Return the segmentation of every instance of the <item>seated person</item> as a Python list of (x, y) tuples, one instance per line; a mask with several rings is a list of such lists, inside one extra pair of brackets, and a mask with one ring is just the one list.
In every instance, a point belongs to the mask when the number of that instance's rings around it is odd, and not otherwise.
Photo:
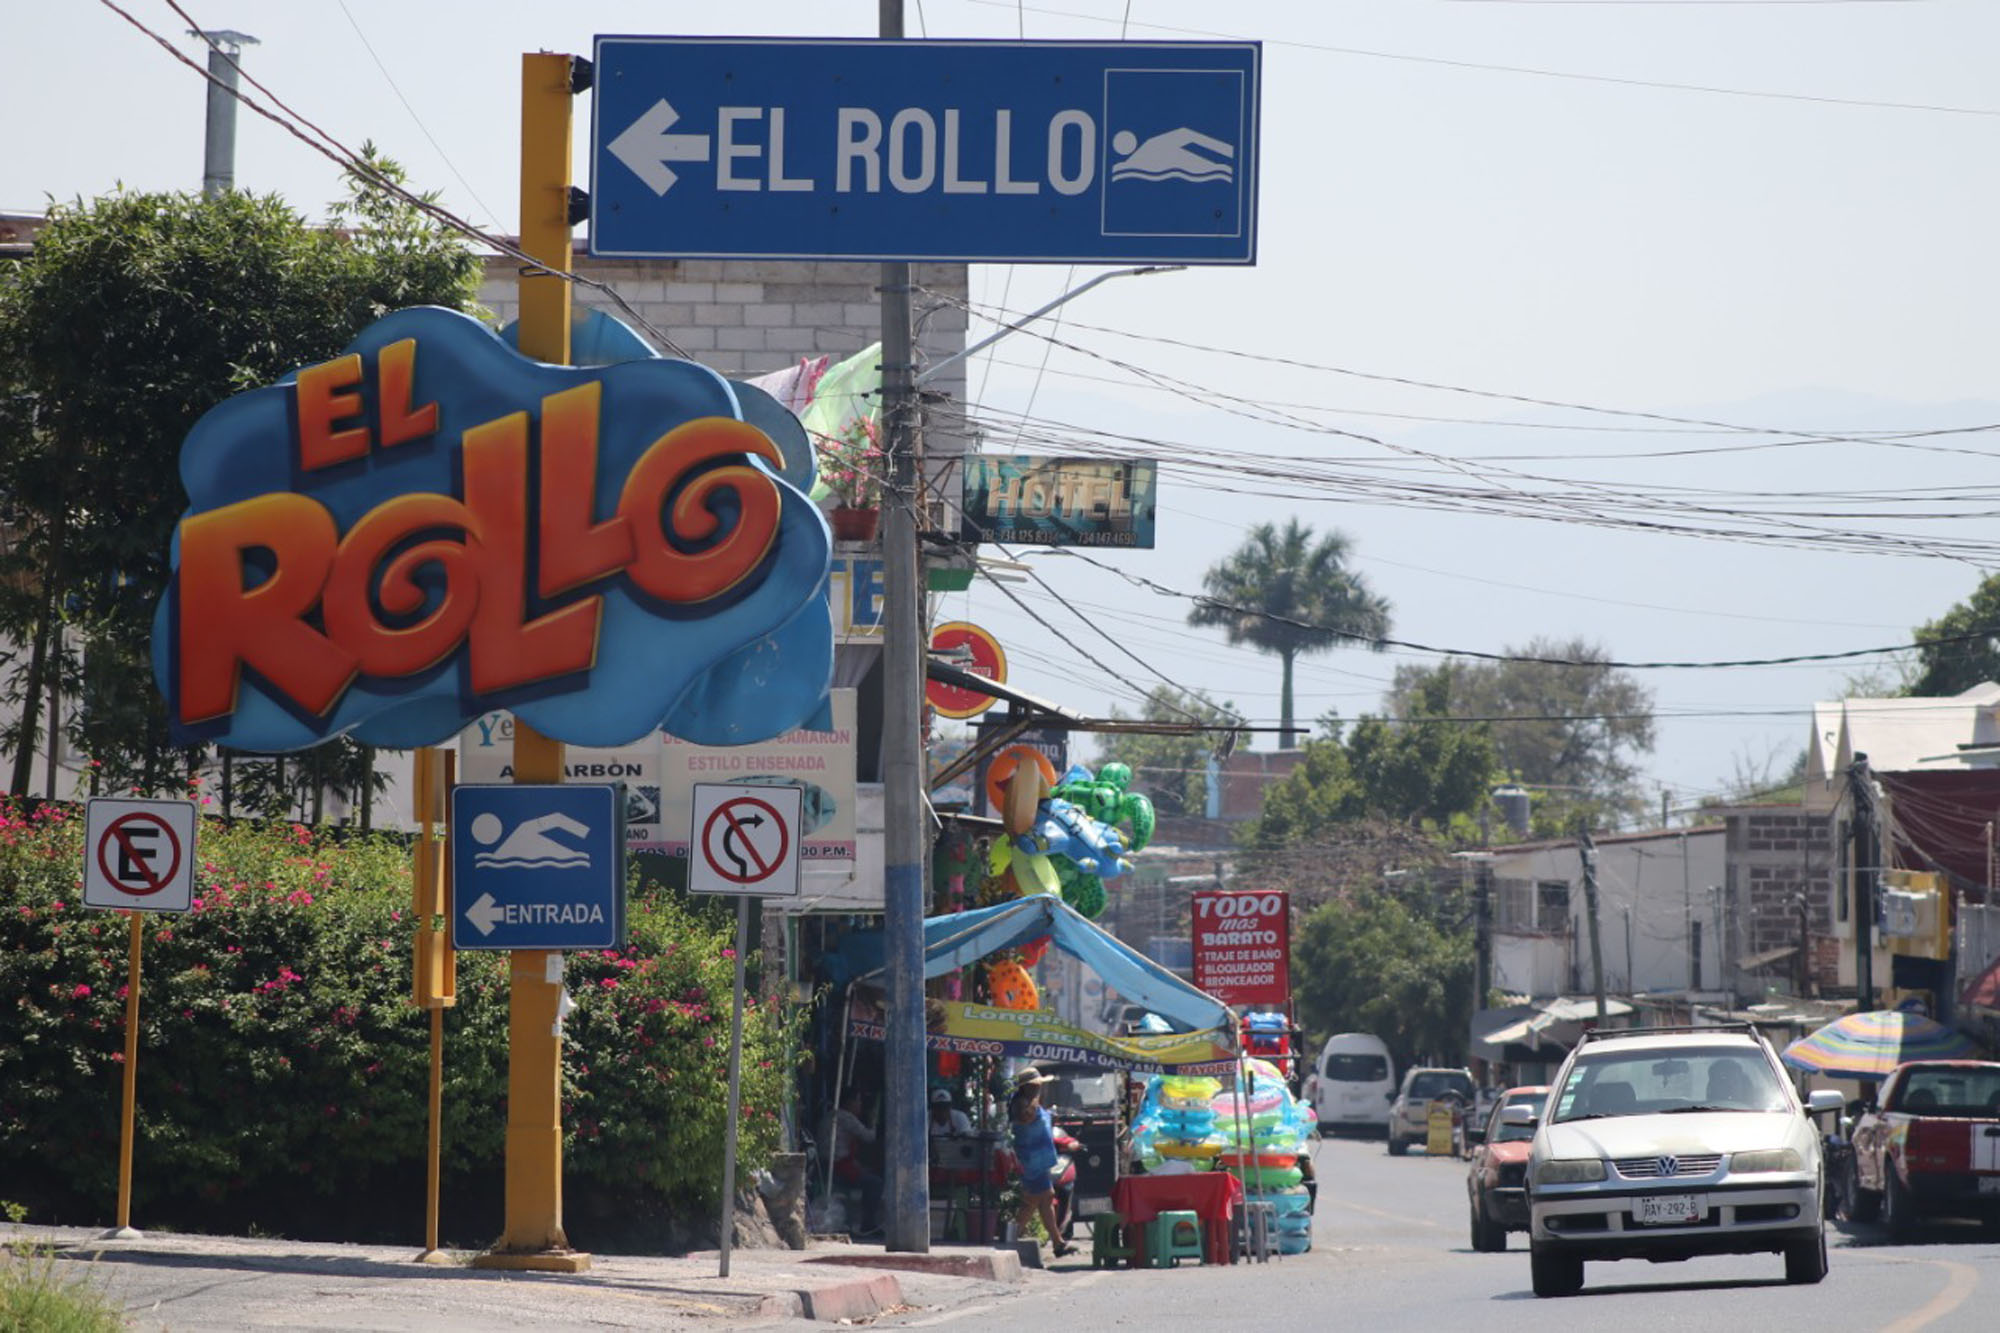
[(1708, 1075), (1706, 1101), (1712, 1105), (1733, 1108), (1752, 1109), (1753, 1095), (1749, 1079), (1738, 1060), (1724, 1059), (1713, 1062)]
[(952, 1095), (948, 1089), (938, 1088), (931, 1091), (928, 1131), (932, 1137), (962, 1137), (972, 1135), (971, 1123), (966, 1113), (954, 1107)]
[(863, 1098), (859, 1090), (850, 1088), (842, 1099), (832, 1123), (833, 1176), (835, 1180), (856, 1190), (860, 1195), (861, 1214), (855, 1235), (872, 1235), (880, 1229), (879, 1216), (884, 1184), (882, 1175), (862, 1159), (860, 1145), (877, 1143), (877, 1132), (862, 1119)]

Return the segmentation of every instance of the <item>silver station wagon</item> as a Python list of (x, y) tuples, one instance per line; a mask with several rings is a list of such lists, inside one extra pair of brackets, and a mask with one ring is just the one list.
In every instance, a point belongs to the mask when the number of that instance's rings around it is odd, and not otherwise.
[(1770, 1046), (1752, 1026), (1627, 1029), (1587, 1034), (1561, 1067), (1539, 1122), (1529, 1107), (1504, 1109), (1502, 1123), (1536, 1124), (1527, 1170), (1533, 1290), (1537, 1296), (1564, 1296), (1581, 1290), (1585, 1261), (1636, 1259), (1665, 1262), (1713, 1254), (1778, 1253), (1792, 1283), (1818, 1283), (1827, 1265), (1821, 1203), (1824, 1180), (1820, 1135), (1810, 1117), (1840, 1107), (1839, 1093), (1817, 1092), (1802, 1106)]

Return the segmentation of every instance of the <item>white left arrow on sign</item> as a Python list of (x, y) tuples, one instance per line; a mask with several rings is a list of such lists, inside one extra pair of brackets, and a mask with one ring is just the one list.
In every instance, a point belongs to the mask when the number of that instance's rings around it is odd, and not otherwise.
[(708, 134), (666, 133), (680, 119), (679, 114), (666, 99), (662, 99), (608, 144), (609, 151), (629, 168), (657, 195), (663, 195), (677, 182), (678, 174), (665, 164), (671, 162), (706, 162), (709, 158), (711, 138)]
[(480, 930), (482, 936), (489, 936), (506, 915), (505, 909), (499, 906), (490, 893), (483, 893), (465, 911), (466, 919)]

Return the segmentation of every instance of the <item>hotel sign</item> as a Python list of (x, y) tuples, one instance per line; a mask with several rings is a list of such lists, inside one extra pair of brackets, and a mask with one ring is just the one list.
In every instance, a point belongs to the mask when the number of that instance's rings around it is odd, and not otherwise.
[(1157, 463), (1152, 460), (1110, 460), (1090, 458), (981, 455), (964, 459), (961, 538), (968, 542), (1152, 549), (1157, 505)]

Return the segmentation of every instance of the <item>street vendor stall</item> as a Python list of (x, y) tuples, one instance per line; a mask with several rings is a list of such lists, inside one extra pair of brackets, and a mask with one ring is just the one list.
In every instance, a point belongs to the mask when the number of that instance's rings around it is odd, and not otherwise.
[[(1050, 1013), (955, 1001), (929, 1001), (926, 1014), (927, 1044), (936, 1053), (1094, 1067), (1140, 1075), (1166, 1073), (1226, 1076), (1238, 1067), (1237, 1023), (1227, 1006), (1131, 948), (1052, 895), (1036, 895), (926, 920), (925, 978), (942, 976), (992, 955), (1046, 937), (1052, 948), (1074, 956), (1123, 994), (1188, 1031), (1111, 1037), (1076, 1028)], [(846, 988), (841, 1029), (848, 1040), (881, 1040), (884, 1029), (882, 1016), (859, 989), (880, 973), (879, 969), (856, 978)], [(838, 1099), (847, 1068), (845, 1041), (834, 1093)]]

